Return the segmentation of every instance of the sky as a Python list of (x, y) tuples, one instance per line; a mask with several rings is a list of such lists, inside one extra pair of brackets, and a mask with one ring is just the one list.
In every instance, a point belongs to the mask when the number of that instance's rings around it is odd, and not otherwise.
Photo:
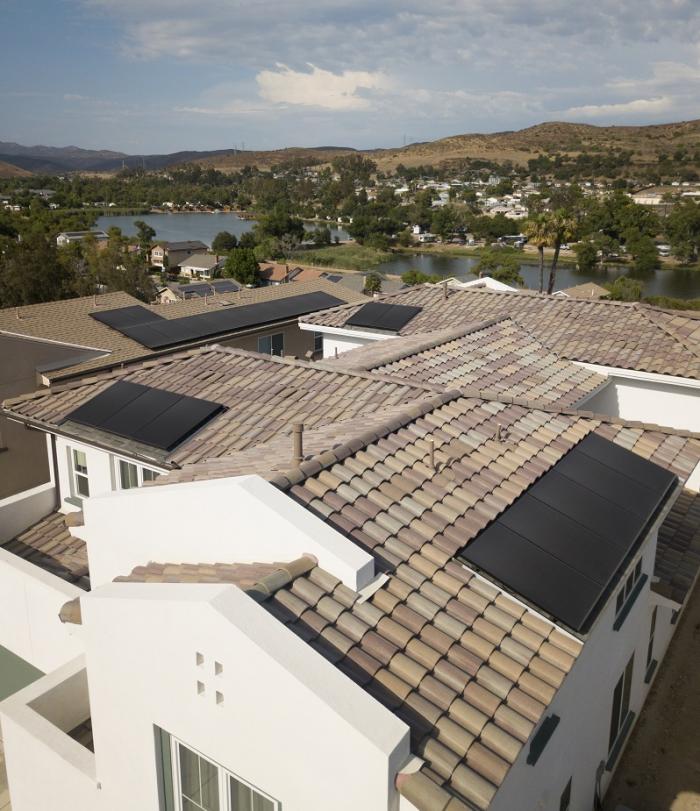
[(700, 0), (330, 0), (0, 0), (0, 141), (107, 149), (133, 154), (230, 148), (265, 149), (293, 146), (387, 147), (463, 133), (512, 130), (551, 120), (609, 124), (646, 124), (700, 118)]

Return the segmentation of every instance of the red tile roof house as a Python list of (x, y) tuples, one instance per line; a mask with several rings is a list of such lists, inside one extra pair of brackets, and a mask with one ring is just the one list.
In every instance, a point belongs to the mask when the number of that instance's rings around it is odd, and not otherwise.
[[(513, 324), (496, 322), (494, 338), (512, 362), (460, 363), (461, 333), (443, 336), (451, 366), (427, 383), (431, 347), (420, 348), (415, 375), (407, 374), (402, 359), (384, 356), (382, 371), (271, 357), (215, 345), (131, 363), (4, 402), (4, 414), (55, 437), (59, 508), (0, 549), (0, 643), (47, 674), (0, 704), (0, 716), (13, 810), (209, 809), (439, 811), (589, 808), (604, 793), (695, 581), (700, 563), (700, 437), (678, 431), (575, 410), (569, 405), (602, 385), (598, 375), (555, 358), (538, 363), (511, 350)], [(533, 370), (532, 380), (518, 377), (525, 363)]]
[(330, 358), (352, 349), (397, 337), (431, 333), (440, 329), (464, 327), (496, 318), (508, 317), (556, 356), (608, 377), (611, 384), (588, 402), (587, 408), (626, 419), (639, 420), (700, 432), (700, 315), (692, 312), (669, 311), (639, 303), (625, 303), (542, 295), (528, 291), (503, 291), (449, 284), (432, 285), (427, 284), (380, 297), (369, 305), (343, 306), (300, 319), (300, 328), (323, 334), (324, 357)]

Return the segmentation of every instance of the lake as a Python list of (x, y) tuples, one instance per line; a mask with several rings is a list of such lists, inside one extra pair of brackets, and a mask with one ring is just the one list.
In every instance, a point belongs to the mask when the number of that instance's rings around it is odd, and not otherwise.
[[(125, 236), (134, 236), (136, 232), (135, 221), (142, 220), (156, 230), (156, 239), (170, 241), (199, 240), (210, 246), (216, 235), (222, 231), (227, 231), (238, 237), (251, 230), (256, 223), (256, 220), (244, 220), (234, 214), (222, 212), (218, 214), (198, 213), (162, 213), (139, 216), (102, 216), (97, 220), (96, 227), (105, 231), (110, 227), (119, 227)], [(350, 237), (344, 229), (329, 225), (332, 237), (338, 236), (342, 240), (346, 240)], [(305, 228), (312, 231), (321, 224), (305, 223)]]
[[(209, 245), (220, 231), (226, 230), (238, 236), (253, 228), (255, 220), (244, 220), (231, 213), (210, 214), (204, 213), (163, 213), (138, 216), (103, 216), (98, 219), (97, 227), (106, 230), (113, 225), (119, 227), (126, 236), (133, 236), (136, 232), (134, 221), (143, 220), (156, 230), (156, 238), (169, 241), (197, 239)], [(643, 281), (645, 295), (662, 295), (678, 298), (700, 298), (700, 272), (681, 268), (654, 271), (640, 274), (621, 266), (614, 265), (588, 273), (579, 272), (573, 265), (563, 264), (558, 268), (556, 290), (591, 281), (602, 285), (624, 275)], [(373, 269), (379, 272), (400, 275), (409, 270), (419, 270), (425, 273), (465, 279), (475, 278), (471, 270), (479, 261), (474, 257), (452, 257), (435, 254), (397, 254), (393, 259)], [(525, 263), (520, 266), (527, 288), (538, 289), (539, 271), (537, 264)], [(343, 240), (348, 239), (347, 232), (335, 226), (329, 226), (333, 235)], [(306, 223), (307, 230), (313, 230), (317, 224)]]

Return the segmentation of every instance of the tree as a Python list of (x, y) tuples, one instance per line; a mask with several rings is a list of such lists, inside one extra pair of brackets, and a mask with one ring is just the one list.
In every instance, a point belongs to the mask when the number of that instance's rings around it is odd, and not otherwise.
[(441, 237), (444, 241), (453, 235), (458, 225), (458, 215), (453, 206), (446, 205), (436, 210), (432, 217), (431, 226), (431, 231)]
[(426, 283), (436, 283), (441, 281), (442, 277), (437, 274), (427, 274), (421, 271), (411, 270), (401, 275), (401, 279), (403, 283), (409, 286), (413, 286)]
[(605, 298), (611, 300), (632, 302), (641, 300), (643, 286), (642, 282), (623, 276), (618, 278), (613, 283), (606, 283), (605, 286), (610, 292)]
[(530, 217), (525, 226), (524, 233), (533, 244), (537, 247), (539, 258), (539, 293), (543, 292), (544, 286), (544, 248), (548, 245), (549, 233), (547, 226), (547, 219), (545, 213), (540, 213)]
[(685, 262), (697, 261), (700, 251), (700, 205), (689, 199), (674, 206), (666, 221), (666, 229), (674, 256)]
[(137, 230), (137, 238), (141, 251), (142, 255), (146, 255), (150, 249), (152, 240), (156, 237), (156, 231), (150, 226), (142, 220), (138, 220), (133, 223)]
[(479, 262), (472, 270), (473, 274), (479, 277), (487, 276), (507, 284), (524, 285), (524, 281), (520, 273), (520, 263), (518, 257), (508, 249), (488, 248), (482, 251)]
[(587, 240), (580, 242), (573, 246), (574, 251), (577, 257), (577, 266), (579, 271), (586, 272), (590, 272), (596, 267), (598, 260), (598, 252), (596, 246), (592, 241)]
[(331, 245), (331, 232), (328, 226), (324, 225), (314, 230), (310, 235), (316, 247), (321, 247)]
[(364, 293), (369, 294), (377, 293), (381, 292), (382, 280), (381, 276), (375, 272), (370, 272), (366, 274), (364, 281)]
[(226, 277), (231, 277), (242, 284), (255, 286), (259, 278), (259, 266), (253, 250), (249, 248), (237, 248), (231, 251), (224, 265), (222, 275)]
[(652, 271), (659, 267), (660, 263), (655, 243), (653, 238), (634, 229), (626, 235), (626, 248), (632, 257), (635, 270), (645, 272)]
[(236, 236), (227, 231), (222, 231), (216, 235), (212, 243), (212, 250), (217, 254), (222, 254), (227, 253), (237, 247), (238, 241)]
[(554, 289), (561, 245), (574, 238), (576, 228), (576, 224), (568, 215), (566, 209), (560, 209), (546, 214), (546, 230), (548, 234), (548, 244), (554, 248), (554, 252), (551, 263), (548, 283), (547, 288), (547, 294), (551, 295)]

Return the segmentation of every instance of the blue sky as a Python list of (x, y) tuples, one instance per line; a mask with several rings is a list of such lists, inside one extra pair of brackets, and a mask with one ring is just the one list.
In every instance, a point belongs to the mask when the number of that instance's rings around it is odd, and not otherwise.
[(466, 132), (491, 132), (522, 127), (548, 120), (583, 121), (596, 124), (658, 123), (700, 117), (700, 0), (401, 0), (91, 0), (0, 0), (3, 34), (0, 55), (0, 140), (113, 149), (132, 153), (240, 147), (263, 149), (295, 145), (344, 145), (362, 148), (391, 146)]

